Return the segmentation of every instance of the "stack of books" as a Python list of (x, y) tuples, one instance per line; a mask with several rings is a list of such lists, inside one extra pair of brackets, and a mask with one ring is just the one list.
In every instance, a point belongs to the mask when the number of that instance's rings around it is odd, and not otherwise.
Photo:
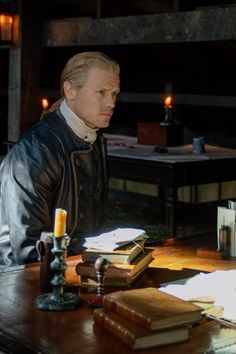
[(104, 308), (94, 310), (93, 315), (95, 326), (95, 334), (97, 325), (100, 331), (107, 331), (119, 339), (128, 346), (133, 349), (144, 349), (163, 345), (176, 343), (185, 341), (189, 339), (189, 329), (190, 325), (201, 320), (201, 313), (202, 309), (199, 306), (163, 292), (155, 288), (144, 288), (140, 289), (133, 289), (110, 293), (104, 296)]
[(153, 259), (152, 250), (148, 249), (145, 249), (145, 242), (148, 237), (144, 231), (139, 229), (131, 229), (117, 229), (109, 233), (103, 234), (93, 238), (86, 239), (86, 243), (89, 247), (84, 250), (82, 254), (82, 262), (78, 263), (76, 267), (76, 272), (80, 277), (80, 282), (81, 286), (97, 286), (98, 284), (96, 273), (94, 266), (96, 259), (101, 256), (109, 261), (109, 266), (105, 274), (104, 283), (104, 287), (130, 287), (138, 277), (142, 274)]

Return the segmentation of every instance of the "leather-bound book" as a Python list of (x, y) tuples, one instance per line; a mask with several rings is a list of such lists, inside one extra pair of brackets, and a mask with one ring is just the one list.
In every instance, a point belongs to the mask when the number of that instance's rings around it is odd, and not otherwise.
[[(130, 288), (135, 282), (145, 271), (146, 267), (144, 267), (132, 276), (124, 277), (111, 277), (109, 278), (105, 276), (104, 279), (104, 287), (123, 288)], [(93, 277), (84, 275), (80, 275), (80, 286), (83, 287), (98, 287), (98, 281), (97, 277)]]
[[(152, 251), (151, 249), (144, 249), (130, 264), (110, 263), (105, 275), (106, 279), (111, 278), (120, 278), (125, 279), (133, 277), (141, 270), (149, 265), (149, 263), (153, 260)], [(94, 263), (86, 262), (79, 262), (76, 266), (76, 273), (79, 275), (92, 277), (96, 277), (96, 271), (94, 267)]]
[(95, 333), (103, 331), (104, 336), (104, 330), (106, 330), (131, 348), (134, 349), (144, 349), (163, 345), (176, 343), (185, 341), (189, 339), (189, 330), (187, 326), (183, 326), (164, 330), (156, 331), (150, 331), (123, 317), (116, 313), (109, 311), (105, 309), (94, 309), (93, 315), (95, 326), (99, 326), (101, 329), (94, 328)]
[(129, 243), (121, 247), (111, 251), (103, 249), (88, 248), (83, 251), (82, 254), (82, 259), (85, 263), (86, 262), (94, 263), (99, 256), (101, 256), (109, 261), (113, 263), (130, 264), (134, 258), (141, 253), (143, 252), (146, 239), (147, 238), (142, 238), (144, 239), (138, 240), (139, 241)]
[(202, 309), (198, 306), (194, 304), (163, 292), (155, 288), (150, 287), (148, 288), (133, 289), (111, 293), (104, 296), (104, 307), (110, 311), (115, 312), (128, 319), (150, 330), (158, 330), (173, 327), (181, 326), (187, 324), (196, 322), (201, 319), (201, 313)]

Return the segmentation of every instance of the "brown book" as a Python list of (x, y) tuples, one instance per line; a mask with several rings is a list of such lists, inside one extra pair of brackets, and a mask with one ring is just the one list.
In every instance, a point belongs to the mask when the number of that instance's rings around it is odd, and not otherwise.
[[(189, 330), (187, 326), (183, 326), (164, 330), (156, 331), (150, 331), (123, 317), (116, 313), (109, 311), (105, 309), (94, 309), (93, 315), (95, 326), (99, 325), (101, 330), (105, 329), (106, 330), (131, 348), (134, 349), (144, 349), (163, 345), (176, 343), (185, 341), (189, 339)], [(95, 332), (96, 334), (96, 327)]]
[[(148, 266), (151, 261), (153, 260), (152, 251), (153, 250), (145, 249), (143, 253), (142, 251), (130, 264), (110, 263), (105, 275), (106, 278), (128, 278), (132, 277), (142, 269)], [(79, 275), (87, 276), (92, 277), (96, 277), (96, 272), (94, 267), (94, 263), (83, 262), (79, 262), (76, 266), (76, 273)]]
[[(144, 272), (146, 268), (147, 267), (143, 267), (142, 269), (133, 276), (132, 276), (125, 278), (119, 278), (121, 277), (113, 278), (115, 277), (109, 278), (104, 277), (104, 287), (116, 287), (121, 288), (119, 287), (125, 288), (129, 288)], [(97, 277), (93, 277), (84, 275), (80, 275), (80, 286), (86, 286), (84, 287), (92, 286), (96, 287), (98, 286), (98, 282)]]
[(163, 292), (155, 288), (149, 288), (133, 289), (120, 292), (114, 292), (104, 296), (104, 307), (109, 310), (117, 313), (124, 317), (125, 317), (150, 330), (156, 330), (180, 326), (185, 324), (197, 322), (201, 319), (201, 313), (202, 309), (198, 306), (194, 304)]
[(121, 248), (116, 249), (112, 251), (97, 249), (89, 248), (85, 249), (82, 253), (82, 259), (85, 263), (86, 262), (94, 263), (99, 256), (102, 256), (110, 262), (115, 263), (123, 263), (130, 264), (133, 259), (139, 254), (143, 251), (144, 245), (146, 238), (142, 239), (134, 242), (132, 242), (126, 245)]

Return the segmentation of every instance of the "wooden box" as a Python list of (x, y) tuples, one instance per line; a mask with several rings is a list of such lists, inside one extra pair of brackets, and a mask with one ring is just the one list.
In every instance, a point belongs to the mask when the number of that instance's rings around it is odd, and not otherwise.
[(163, 126), (158, 123), (152, 122), (142, 122), (138, 124), (138, 144), (151, 145), (163, 147), (177, 146), (183, 144), (183, 128), (182, 124), (174, 123), (170, 125)]

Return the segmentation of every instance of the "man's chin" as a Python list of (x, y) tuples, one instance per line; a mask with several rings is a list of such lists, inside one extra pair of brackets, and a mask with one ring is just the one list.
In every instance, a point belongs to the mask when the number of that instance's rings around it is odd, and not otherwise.
[(110, 123), (110, 118), (109, 120), (101, 122), (99, 125), (99, 128), (105, 128), (109, 127)]

